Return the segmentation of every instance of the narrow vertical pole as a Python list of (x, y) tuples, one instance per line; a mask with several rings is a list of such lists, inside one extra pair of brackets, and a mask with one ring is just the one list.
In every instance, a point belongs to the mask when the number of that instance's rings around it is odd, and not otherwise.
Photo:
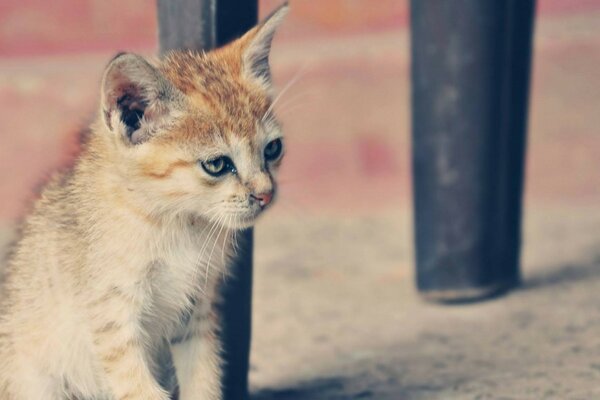
[[(203, 49), (208, 50), (222, 45), (240, 36), (256, 24), (258, 17), (258, 0), (158, 0), (159, 40), (161, 53), (174, 49)], [(251, 324), (253, 230), (249, 229), (243, 232), (240, 239), (240, 247), (238, 259), (233, 267), (232, 277), (227, 280), (223, 289), (223, 329), (222, 333), (224, 348), (225, 367), (224, 386), (224, 399), (230, 400), (248, 399), (248, 378)]]
[(463, 301), (479, 299), (507, 290), (519, 282), (520, 228), (532, 31), (535, 0), (411, 0), (413, 159), (417, 285), (424, 298), (441, 301)]

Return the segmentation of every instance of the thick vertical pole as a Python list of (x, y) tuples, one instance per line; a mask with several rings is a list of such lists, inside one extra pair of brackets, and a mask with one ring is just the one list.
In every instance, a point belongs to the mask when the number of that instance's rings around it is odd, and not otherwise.
[(487, 297), (508, 289), (519, 282), (520, 227), (532, 30), (535, 0), (411, 0), (413, 160), (417, 286), (425, 298), (442, 301), (464, 301)]
[[(222, 45), (243, 34), (258, 22), (258, 0), (158, 0), (159, 37), (161, 53), (173, 49), (203, 49), (208, 50)], [(239, 257), (233, 268), (232, 277), (227, 280), (223, 289), (223, 337), (225, 362), (224, 395), (225, 400), (248, 399), (248, 377), (251, 327), (252, 261), (253, 231), (249, 229), (241, 234)]]

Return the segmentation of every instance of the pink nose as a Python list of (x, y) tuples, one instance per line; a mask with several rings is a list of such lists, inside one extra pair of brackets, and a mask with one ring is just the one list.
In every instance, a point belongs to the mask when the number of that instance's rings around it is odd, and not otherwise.
[(257, 194), (253, 194), (252, 197), (258, 201), (260, 206), (262, 207), (266, 207), (272, 201), (273, 197), (273, 191)]

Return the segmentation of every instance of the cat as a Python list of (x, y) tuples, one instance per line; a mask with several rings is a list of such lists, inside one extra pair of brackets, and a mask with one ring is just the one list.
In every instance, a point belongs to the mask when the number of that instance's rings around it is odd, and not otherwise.
[(284, 152), (281, 126), (273, 112), (273, 91), (268, 58), (274, 33), (289, 9), (285, 3), (264, 21), (233, 42), (211, 52), (173, 51), (153, 62), (133, 53), (120, 53), (106, 66), (101, 83), (100, 110), (84, 141), (82, 151), (71, 168), (52, 177), (23, 223), (22, 233), (7, 264), (0, 302), (0, 400), (50, 400), (71, 399), (166, 400), (175, 395), (158, 382), (164, 366), (158, 359), (166, 351), (173, 361), (180, 400), (213, 400), (222, 399), (222, 361), (217, 307), (219, 287), (235, 252), (235, 236), (237, 231), (250, 227), (273, 202), (276, 192), (276, 177)]

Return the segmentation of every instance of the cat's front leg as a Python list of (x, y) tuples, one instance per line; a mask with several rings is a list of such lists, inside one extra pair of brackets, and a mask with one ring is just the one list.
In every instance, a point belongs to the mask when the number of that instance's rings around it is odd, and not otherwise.
[(200, 307), (192, 316), (188, 324), (179, 336), (172, 340), (172, 353), (179, 385), (180, 400), (222, 400), (222, 369), (221, 344), (218, 334), (218, 319), (211, 309)]
[(92, 317), (92, 336), (95, 353), (102, 367), (108, 389), (114, 399), (119, 400), (169, 400), (169, 395), (157, 382), (152, 373), (144, 345), (146, 340), (141, 324), (141, 299), (137, 298), (124, 290), (113, 289), (110, 293), (105, 294), (89, 304)]

